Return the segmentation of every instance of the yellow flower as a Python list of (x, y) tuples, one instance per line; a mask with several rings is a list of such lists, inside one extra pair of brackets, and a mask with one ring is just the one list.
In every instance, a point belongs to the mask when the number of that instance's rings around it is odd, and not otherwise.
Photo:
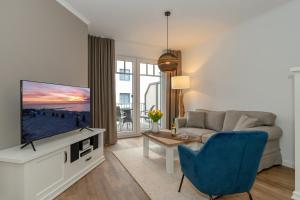
[(158, 122), (162, 117), (163, 116), (163, 112), (162, 112), (158, 109), (154, 109), (148, 112), (148, 114), (149, 118), (154, 122)]

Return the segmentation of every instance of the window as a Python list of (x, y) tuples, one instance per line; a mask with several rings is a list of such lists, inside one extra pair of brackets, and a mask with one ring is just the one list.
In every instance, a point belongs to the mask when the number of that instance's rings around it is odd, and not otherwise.
[(161, 76), (160, 71), (157, 65), (150, 64), (140, 63), (140, 74), (143, 75), (152, 76), (159, 77)]
[(130, 93), (120, 93), (119, 97), (121, 98), (119, 100), (120, 104), (130, 104)]
[(119, 76), (119, 80), (122, 81), (130, 81), (132, 73), (132, 62), (128, 61), (121, 60), (117, 60), (117, 72), (116, 72)]
[(130, 73), (129, 75), (130, 71), (129, 69), (119, 69), (120, 74), (119, 79), (122, 81), (130, 81)]

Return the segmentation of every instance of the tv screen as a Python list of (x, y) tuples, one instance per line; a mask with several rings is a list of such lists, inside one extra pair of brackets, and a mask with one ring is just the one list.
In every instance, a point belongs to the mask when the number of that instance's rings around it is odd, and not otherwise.
[(21, 144), (27, 143), (44, 138), (71, 131), (77, 129), (86, 127), (90, 125), (91, 116), (90, 113), (90, 89), (88, 88), (70, 86), (37, 82), (23, 80), (21, 83)]

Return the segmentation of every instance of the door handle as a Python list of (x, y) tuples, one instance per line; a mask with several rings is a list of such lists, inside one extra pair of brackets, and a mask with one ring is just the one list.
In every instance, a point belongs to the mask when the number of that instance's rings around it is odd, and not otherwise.
[(64, 151), (64, 163), (67, 163), (68, 157), (67, 153), (68, 152)]

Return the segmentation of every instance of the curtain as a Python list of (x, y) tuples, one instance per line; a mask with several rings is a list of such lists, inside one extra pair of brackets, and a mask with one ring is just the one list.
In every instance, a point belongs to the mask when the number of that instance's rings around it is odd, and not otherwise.
[(179, 112), (178, 106), (179, 102), (179, 91), (177, 90), (173, 90), (171, 86), (171, 77), (173, 76), (177, 76), (182, 74), (182, 60), (181, 51), (177, 50), (170, 50), (170, 52), (177, 56), (179, 60), (178, 66), (176, 70), (170, 73), (166, 73), (166, 128), (171, 129), (171, 126), (173, 122), (173, 119), (178, 116)]
[(104, 135), (104, 144), (115, 144), (117, 140), (116, 120), (116, 116), (115, 89), (115, 47), (114, 40), (88, 35), (88, 70), (89, 86), (91, 89), (92, 113), (92, 127), (97, 128), (102, 128), (106, 129), (106, 133)]

